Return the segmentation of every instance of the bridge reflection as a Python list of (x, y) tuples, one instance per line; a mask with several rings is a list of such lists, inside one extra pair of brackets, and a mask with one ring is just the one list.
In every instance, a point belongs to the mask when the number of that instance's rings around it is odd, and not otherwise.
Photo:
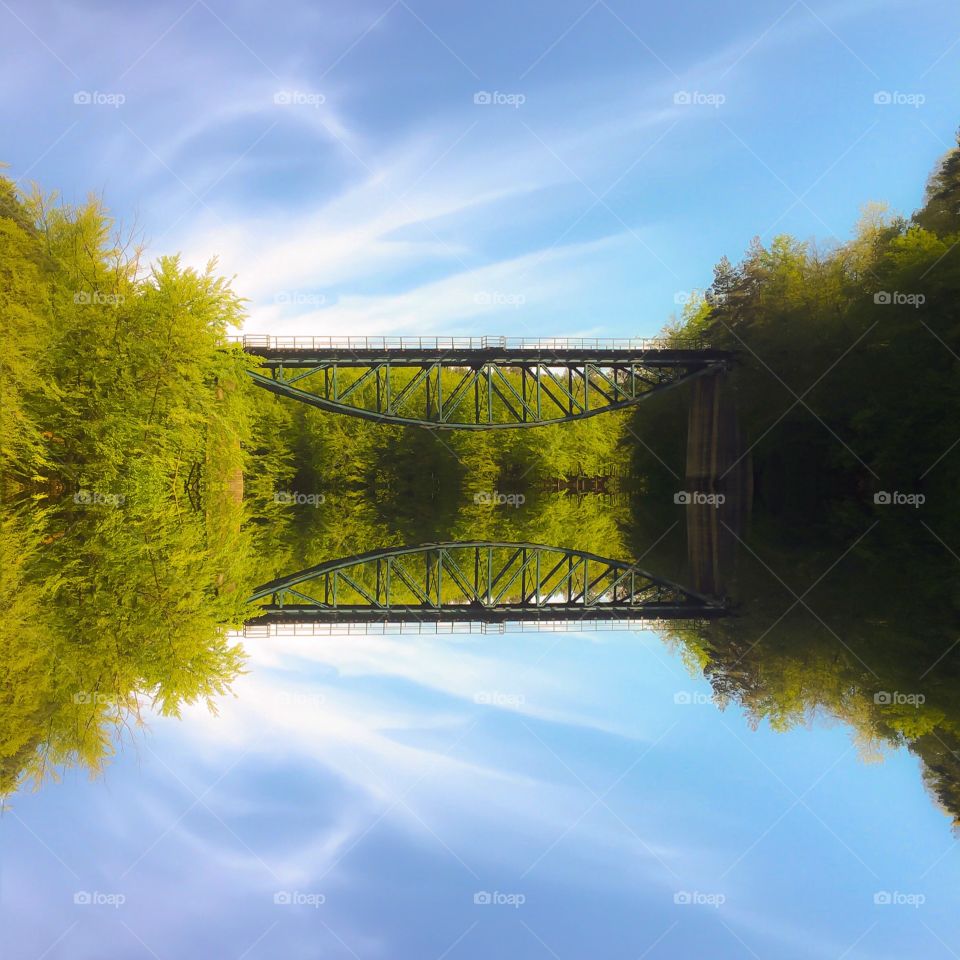
[(400, 625), (413, 625), (418, 632), (468, 632), (459, 628), (471, 625), (497, 629), (578, 629), (590, 624), (674, 620), (699, 620), (727, 615), (725, 600), (707, 595), (652, 574), (633, 562), (613, 559), (582, 551), (527, 542), (461, 541), (386, 548), (328, 561), (260, 585), (248, 600), (259, 610), (248, 622), (248, 632), (280, 625), (357, 626), (366, 631)]

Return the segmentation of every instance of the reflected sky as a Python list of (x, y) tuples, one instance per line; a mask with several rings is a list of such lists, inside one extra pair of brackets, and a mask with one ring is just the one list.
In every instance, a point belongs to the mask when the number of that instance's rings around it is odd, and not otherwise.
[(153, 718), (148, 733), (127, 744), (100, 782), (73, 770), (59, 783), (16, 796), (3, 817), (3, 928), (10, 958), (410, 958), (744, 958), (954, 957), (960, 923), (955, 907), (960, 867), (948, 821), (923, 790), (918, 761), (904, 750), (867, 764), (847, 729), (820, 723), (784, 734), (750, 727), (734, 704), (723, 712), (710, 701), (710, 687), (653, 633), (627, 631), (524, 635), (302, 637), (246, 639), (250, 670), (220, 702), (218, 718), (199, 707), (178, 720)]

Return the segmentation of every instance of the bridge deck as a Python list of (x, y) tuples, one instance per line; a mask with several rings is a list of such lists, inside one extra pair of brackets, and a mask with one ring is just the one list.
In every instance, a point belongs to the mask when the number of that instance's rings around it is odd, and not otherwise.
[(249, 353), (263, 358), (268, 365), (281, 363), (285, 366), (314, 366), (320, 363), (336, 362), (340, 366), (366, 366), (379, 363), (416, 366), (441, 362), (449, 366), (473, 366), (489, 363), (504, 365), (543, 364), (571, 365), (588, 362), (601, 365), (635, 363), (667, 367), (688, 367), (718, 363), (730, 359), (732, 355), (726, 351), (711, 349), (696, 341), (672, 341), (661, 339), (545, 339), (490, 337), (468, 338), (285, 337), (246, 335), (230, 339)]
[(580, 623), (610, 621), (622, 622), (679, 620), (694, 621), (725, 617), (730, 614), (726, 607), (688, 604), (648, 603), (641, 607), (618, 603), (601, 606), (566, 605), (557, 603), (541, 607), (507, 604), (494, 608), (478, 608), (469, 604), (434, 607), (397, 605), (388, 609), (354, 605), (344, 605), (334, 608), (300, 604), (286, 604), (282, 607), (268, 606), (261, 608), (265, 613), (247, 620), (248, 625), (265, 625), (320, 623), (355, 624), (442, 623), (478, 623), (493, 624), (522, 623)]
[(574, 620), (504, 621), (492, 624), (474, 620), (459, 621), (429, 620), (386, 622), (382, 621), (346, 622), (281, 620), (274, 623), (252, 620), (239, 629), (229, 632), (232, 637), (254, 639), (359, 636), (394, 636), (495, 635), (541, 633), (570, 633), (622, 631), (637, 632), (657, 630), (661, 622), (647, 619), (631, 618), (596, 621)]

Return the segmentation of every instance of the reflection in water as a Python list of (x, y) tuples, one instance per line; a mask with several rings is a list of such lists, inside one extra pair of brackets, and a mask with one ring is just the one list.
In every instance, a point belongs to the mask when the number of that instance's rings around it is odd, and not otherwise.
[(688, 554), (693, 586), (700, 592), (722, 597), (732, 588), (730, 581), (735, 575), (738, 538), (746, 529), (752, 502), (751, 452), (743, 443), (733, 395), (726, 374), (701, 378), (693, 384), (689, 404), (686, 462), (686, 518)]
[(374, 550), (351, 557), (337, 558), (257, 586), (249, 600), (262, 611), (253, 621), (261, 624), (323, 622), (333, 623), (444, 622), (513, 623), (647, 619), (651, 620), (694, 619), (725, 615), (724, 603), (653, 575), (637, 564), (598, 556), (587, 552), (524, 542), (460, 541)]
[[(402, 548), (411, 520), (391, 528), (362, 497), (331, 495), (312, 505), (254, 513), (258, 501), (213, 494), (202, 511), (141, 511), (135, 502), (8, 510), (3, 531), (5, 594), (14, 599), (4, 626), (3, 789), (77, 763), (98, 770), (123, 731), (139, 724), (145, 709), (176, 716), (186, 704), (216, 699), (239, 674), (245, 656), (233, 632), (247, 622), (247, 642), (263, 638), (256, 624), (417, 622), (518, 624), (539, 621), (552, 630), (562, 621), (655, 621), (662, 636), (681, 645), (713, 684), (718, 704), (737, 703), (753, 718), (783, 730), (820, 712), (849, 724), (866, 751), (903, 743), (924, 760), (924, 778), (950, 816), (957, 817), (960, 771), (954, 750), (960, 730), (960, 683), (954, 658), (942, 654), (953, 622), (951, 597), (936, 589), (938, 569), (928, 539), (891, 526), (889, 549), (869, 553), (795, 542), (786, 547), (759, 515), (748, 533), (744, 526), (743, 481), (729, 465), (740, 456), (733, 445), (715, 456), (721, 476), (692, 471), (687, 484), (701, 492), (726, 492), (723, 503), (668, 504), (652, 514), (646, 497), (635, 498), (635, 514), (595, 498), (531, 495), (518, 509), (494, 510), (484, 504), (464, 506), (447, 526), (452, 535), (479, 528), (497, 539)], [(564, 546), (539, 547), (528, 539), (563, 529)], [(921, 609), (905, 598), (905, 588), (926, 599)], [(793, 570), (790, 585), (774, 571)], [(709, 385), (694, 396), (716, 397)], [(612, 559), (633, 554), (639, 563)], [(714, 619), (728, 608), (734, 617)], [(355, 555), (341, 556), (347, 542)]]
[[(648, 497), (635, 498), (633, 513), (590, 497), (538, 496), (532, 492), (523, 506), (498, 511), (467, 501), (449, 524), (451, 538), (478, 526), (499, 540), (498, 571), (486, 577), (477, 546), (453, 548), (439, 584), (435, 551), (415, 551), (418, 564), (402, 559), (398, 600), (427, 604), (454, 574), (452, 600), (476, 599), (537, 562), (503, 543), (566, 530), (565, 563), (541, 582), (577, 592), (597, 577), (568, 559), (577, 550), (638, 557), (644, 569), (664, 572), (657, 582), (686, 583), (692, 570), (709, 570), (731, 600), (735, 617), (653, 623), (661, 639), (628, 633), (593, 642), (552, 634), (456, 633), (449, 639), (399, 634), (400, 624), (379, 623), (380, 637), (340, 624), (257, 626), (264, 616), (247, 604), (259, 583), (323, 597), (311, 572), (350, 546), (372, 546), (368, 564), (345, 564), (340, 601), (385, 600), (386, 552), (376, 546), (410, 536), (410, 517), (391, 528), (362, 497), (336, 496), (276, 512), (273, 500), (209, 495), (201, 510), (166, 515), (104, 505), (9, 511), (3, 548), (23, 562), (2, 565), (17, 605), (5, 635), (4, 784), (77, 762), (99, 769), (110, 744), (150, 712), (185, 713), (177, 735), (162, 721), (149, 736), (142, 774), (118, 757), (113, 784), (144, 781), (162, 812), (139, 828), (144, 836), (96, 887), (149, 894), (146, 877), (174, 875), (202, 837), (201, 874), (186, 886), (198, 903), (220, 903), (203, 891), (211, 885), (245, 905), (236, 954), (275, 922), (267, 906), (278, 891), (326, 897), (324, 921), (351, 944), (362, 943), (370, 923), (343, 904), (373, 898), (386, 904), (376, 923), (402, 957), (435, 947), (440, 935), (413, 942), (408, 921), (428, 902), (444, 905), (438, 928), (451, 943), (474, 921), (465, 909), (478, 890), (524, 895), (525, 923), (566, 937), (572, 956), (588, 956), (588, 944), (556, 911), (558, 889), (575, 896), (583, 871), (603, 869), (607, 915), (645, 918), (617, 935), (641, 951), (675, 920), (657, 911), (679, 892), (726, 898), (725, 910), (745, 900), (782, 915), (781, 901), (804, 897), (800, 889), (758, 890), (743, 882), (750, 868), (782, 873), (757, 850), (742, 864), (743, 852), (792, 799), (755, 814), (736, 774), (745, 750), (754, 752), (798, 797), (840, 756), (845, 737), (790, 728), (821, 712), (851, 727), (863, 754), (905, 743), (923, 760), (925, 781), (952, 816), (958, 780), (953, 752), (960, 687), (951, 658), (932, 664), (947, 623), (928, 586), (925, 616), (897, 601), (904, 576), (915, 590), (937, 569), (927, 543), (891, 533), (904, 564), (889, 567), (853, 550), (811, 594), (804, 592), (846, 549), (797, 543), (785, 548), (759, 514), (747, 530), (730, 520), (718, 527), (741, 545), (734, 578), (719, 562), (726, 550), (701, 561), (693, 545), (713, 542), (683, 527), (698, 507), (668, 502), (650, 513)], [(768, 743), (766, 731), (730, 733), (700, 684), (662, 667), (664, 640), (709, 679), (715, 703), (745, 711), (752, 723), (768, 720), (782, 740)], [(847, 794), (878, 787), (866, 772), (814, 807), (861, 857), (872, 841), (838, 815)], [(173, 768), (196, 792), (170, 797), (163, 778), (185, 735), (201, 754), (225, 759), (196, 773), (191, 763)], [(301, 940), (322, 942), (331, 956), (351, 956), (310, 914), (277, 928), (287, 953)], [(472, 958), (509, 943), (521, 956), (525, 928), (483, 923), (462, 951)], [(831, 896), (868, 898), (887, 885), (852, 861), (856, 883), (844, 869)], [(737, 914), (738, 936), (798, 942), (800, 923), (772, 931), (755, 917)], [(232, 685), (242, 699), (213, 722), (191, 707)], [(813, 871), (828, 852), (788, 830), (792, 861)], [(392, 874), (386, 857), (435, 880), (412, 896)], [(674, 936), (690, 950), (705, 949), (717, 932), (685, 924)], [(138, 864), (136, 858), (191, 806), (208, 819), (173, 831)], [(137, 928), (154, 944), (176, 943), (134, 906)], [(239, 850), (260, 875), (229, 880)], [(398, 795), (407, 825), (401, 830), (391, 814), (368, 836)], [(99, 917), (90, 931), (110, 940), (115, 928)], [(609, 797), (602, 792), (637, 763), (636, 772)], [(566, 768), (590, 786), (571, 796)], [(272, 824), (263, 836), (251, 827), (251, 810)], [(767, 567), (791, 571), (792, 593)], [(461, 703), (483, 713), (454, 721)], [(720, 837), (703, 803), (725, 820)], [(602, 603), (609, 579), (596, 584), (593, 598)], [(693, 849), (710, 850), (716, 862), (701, 863)], [(84, 819), (81, 829), (96, 838), (101, 827)], [(503, 595), (529, 596), (531, 581)], [(246, 772), (214, 782), (236, 763)], [(766, 773), (748, 791), (765, 795)], [(735, 957), (736, 940), (713, 955)], [(807, 758), (804, 738), (823, 747)], [(213, 925), (233, 928), (226, 917), (213, 915)], [(221, 824), (195, 798), (204, 795)]]
[(221, 695), (236, 677), (243, 660), (242, 652), (225, 633), (246, 614), (242, 584), (247, 578), (249, 536), (238, 529), (236, 505), (225, 500), (205, 514), (153, 504), (141, 509), (132, 498), (91, 505), (71, 503), (59, 508), (7, 507), (0, 537), (0, 587), (9, 601), (0, 629), (4, 677), (0, 705), (0, 788), (7, 793), (25, 779), (37, 780), (77, 762), (99, 772), (117, 734), (139, 724), (147, 709), (163, 715), (178, 715), (185, 704)]

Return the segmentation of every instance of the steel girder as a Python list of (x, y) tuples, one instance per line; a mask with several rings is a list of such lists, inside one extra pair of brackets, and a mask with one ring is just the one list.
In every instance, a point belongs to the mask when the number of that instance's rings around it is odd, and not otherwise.
[(490, 623), (527, 620), (698, 619), (725, 615), (724, 603), (655, 576), (632, 563), (601, 557), (592, 553), (526, 542), (464, 541), (387, 548), (325, 562), (259, 586), (248, 600), (261, 611), (251, 623), (316, 622), (362, 623), (366, 622), (481, 621)]
[(249, 372), (254, 382), (265, 390), (318, 408), (378, 422), (442, 429), (486, 430), (523, 428), (578, 420), (630, 407), (653, 395), (728, 365), (731, 356), (727, 352), (702, 349), (557, 349), (362, 350), (248, 349), (262, 358), (262, 369)]

